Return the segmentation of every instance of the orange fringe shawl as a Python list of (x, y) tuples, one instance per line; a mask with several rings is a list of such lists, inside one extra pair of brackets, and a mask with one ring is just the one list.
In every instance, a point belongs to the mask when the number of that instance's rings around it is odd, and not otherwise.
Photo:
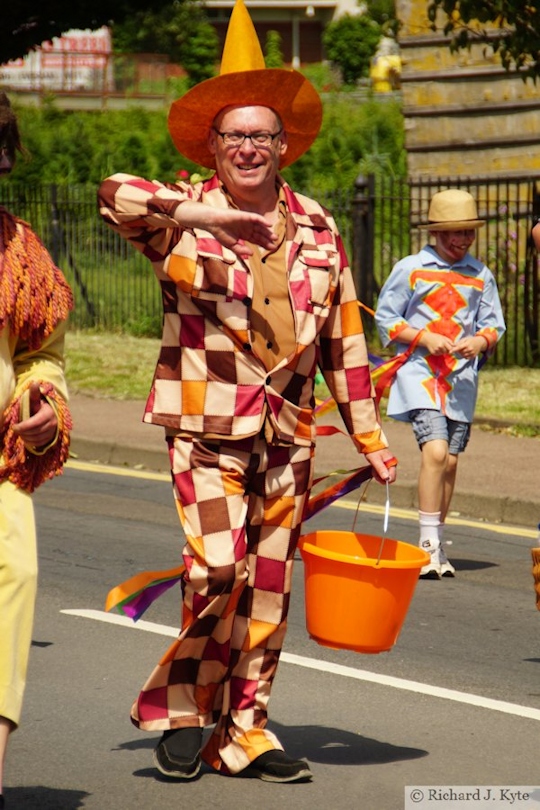
[[(44, 339), (49, 336), (60, 323), (66, 320), (73, 305), (72, 291), (62, 273), (53, 262), (45, 247), (27, 224), (0, 207), (1, 226), (0, 265), (0, 332), (7, 327), (33, 350), (38, 350)], [(8, 479), (22, 489), (31, 492), (46, 480), (60, 474), (69, 454), (69, 433), (73, 425), (68, 407), (50, 383), (39, 381), (41, 393), (54, 403), (58, 420), (58, 437), (56, 443), (42, 454), (36, 454), (27, 449), (21, 437), (13, 431), (13, 426), (20, 421), (20, 397), (13, 401), (5, 411), (1, 422), (0, 439), (4, 464), (0, 469), (0, 482)]]
[(43, 341), (61, 321), (65, 321), (73, 305), (73, 298), (71, 290), (61, 271), (57, 268), (43, 244), (33, 232), (28, 224), (9, 213), (6, 209), (0, 207), (1, 226), (0, 265), (0, 331), (9, 325), (12, 332), (28, 343), (31, 349), (38, 349)]
[[(20, 421), (20, 398), (15, 399), (4, 413), (4, 420), (0, 437), (4, 466), (0, 467), (0, 482), (9, 480), (17, 487), (31, 493), (45, 481), (61, 474), (63, 466), (69, 456), (70, 433), (72, 426), (72, 419), (65, 400), (57, 395), (52, 384), (40, 382), (41, 394), (53, 401), (58, 423), (58, 432), (57, 441), (42, 454), (36, 454), (27, 448), (20, 435), (16, 434), (12, 428)], [(29, 389), (30, 381), (24, 390)]]

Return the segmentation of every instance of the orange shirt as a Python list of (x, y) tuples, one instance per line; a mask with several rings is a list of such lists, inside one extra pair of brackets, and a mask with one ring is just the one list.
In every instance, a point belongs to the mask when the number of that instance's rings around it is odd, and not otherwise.
[(274, 249), (265, 252), (252, 244), (253, 256), (248, 260), (254, 281), (254, 288), (251, 312), (251, 326), (254, 351), (263, 362), (267, 370), (271, 369), (282, 359), (293, 353), (296, 347), (294, 316), (289, 294), (288, 276), (286, 268), (285, 239), (287, 211), (285, 202), (282, 198), (279, 203), (278, 216), (275, 229), (278, 240)]

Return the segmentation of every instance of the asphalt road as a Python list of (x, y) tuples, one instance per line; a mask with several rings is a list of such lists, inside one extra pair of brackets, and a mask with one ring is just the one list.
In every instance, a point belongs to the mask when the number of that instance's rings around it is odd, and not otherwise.
[[(116, 623), (102, 610), (108, 589), (140, 570), (173, 567), (179, 560), (181, 535), (167, 477), (71, 463), (63, 476), (45, 485), (35, 496), (40, 540), (40, 585), (30, 670), (22, 727), (12, 736), (6, 770), (6, 810), (125, 810), (174, 808), (240, 810), (263, 808), (403, 810), (405, 785), (538, 785), (538, 744), (540, 728), (540, 613), (535, 606), (529, 547), (534, 544), (531, 531), (456, 520), (448, 527), (449, 555), (459, 572), (454, 580), (419, 582), (399, 640), (390, 652), (368, 655), (322, 647), (309, 638), (305, 627), (302, 562), (297, 563), (288, 635), (270, 705), (271, 726), (291, 755), (308, 758), (315, 778), (311, 784), (277, 785), (220, 776), (207, 770), (196, 782), (182, 784), (162, 780), (152, 766), (151, 751), (159, 736), (138, 731), (129, 721), (129, 708), (141, 685), (176, 633), (179, 611), (177, 590), (170, 591), (151, 607), (140, 624)], [(321, 528), (352, 529), (354, 509), (340, 502), (306, 523), (306, 532)], [(416, 515), (392, 510), (388, 536), (415, 543)], [(361, 506), (356, 530), (380, 536), (383, 520), (380, 508)]]

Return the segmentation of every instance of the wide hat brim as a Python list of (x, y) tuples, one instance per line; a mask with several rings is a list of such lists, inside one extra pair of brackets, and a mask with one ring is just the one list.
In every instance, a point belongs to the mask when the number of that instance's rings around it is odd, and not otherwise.
[(263, 106), (271, 108), (279, 115), (287, 136), (287, 149), (280, 162), (280, 168), (290, 165), (308, 150), (318, 135), (322, 121), (322, 104), (319, 96), (312, 84), (299, 71), (265, 68), (263, 69), (225, 73), (198, 84), (171, 105), (168, 120), (169, 132), (178, 151), (196, 164), (209, 168), (215, 168), (215, 159), (208, 147), (208, 138), (214, 119), (221, 110), (229, 106)]
[(443, 222), (434, 222), (434, 221), (418, 225), (418, 228), (423, 229), (427, 229), (435, 231), (448, 231), (459, 230), (476, 229), (485, 226), (485, 221), (476, 219), (474, 220), (449, 221)]

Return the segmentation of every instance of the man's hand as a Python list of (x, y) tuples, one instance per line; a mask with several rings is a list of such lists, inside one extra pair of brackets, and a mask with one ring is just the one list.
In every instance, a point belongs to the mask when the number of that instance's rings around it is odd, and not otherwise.
[(384, 484), (388, 481), (389, 485), (396, 480), (397, 472), (397, 460), (388, 449), (365, 454), (367, 461), (371, 464), (374, 478), (380, 483)]
[(29, 392), (30, 416), (13, 427), (14, 432), (20, 435), (26, 445), (30, 447), (40, 448), (46, 446), (54, 439), (57, 429), (57, 418), (54, 410), (48, 402), (41, 397), (40, 388), (38, 382), (33, 382), (30, 387)]
[(186, 201), (177, 207), (175, 217), (181, 226), (191, 228), (199, 228), (208, 231), (224, 246), (230, 249), (237, 255), (243, 258), (251, 256), (253, 252), (244, 242), (250, 242), (268, 250), (274, 248), (277, 238), (272, 230), (272, 226), (262, 215), (238, 209), (220, 209), (198, 202)]

